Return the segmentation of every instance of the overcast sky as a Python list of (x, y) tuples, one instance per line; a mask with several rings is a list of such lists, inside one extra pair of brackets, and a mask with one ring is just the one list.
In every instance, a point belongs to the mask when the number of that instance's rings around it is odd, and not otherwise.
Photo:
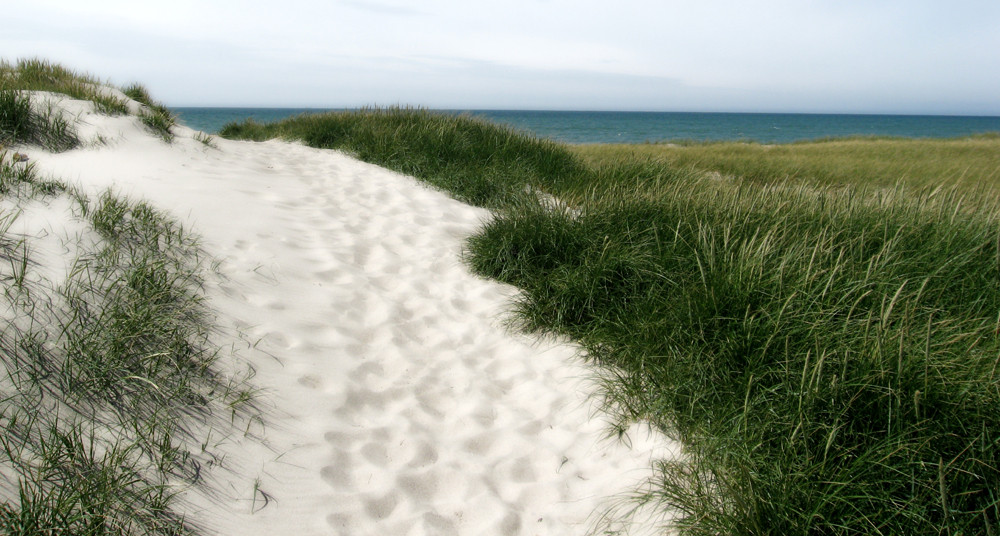
[(121, 84), (138, 81), (169, 106), (252, 106), (341, 107), (400, 104), (457, 109), (510, 109), (890, 113), (1000, 115), (1000, 0), (507, 0), (503, 1), (401, 0), (174, 0), (154, 3), (131, 0), (31, 0), (3, 3), (0, 57), (43, 57)]

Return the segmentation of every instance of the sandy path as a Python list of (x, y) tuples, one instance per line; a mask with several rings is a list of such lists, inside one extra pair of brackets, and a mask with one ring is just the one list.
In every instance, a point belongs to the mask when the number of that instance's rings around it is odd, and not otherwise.
[[(191, 139), (193, 131), (178, 127), (178, 139), (170, 146), (147, 134), (129, 118), (106, 118), (85, 113), (78, 112), (85, 135), (103, 134), (110, 144), (51, 156), (36, 152), (39, 169), (93, 191), (109, 186), (170, 211), (204, 238), (205, 249), (223, 262), (206, 288), (223, 327), (249, 341), (239, 352), (257, 368), (256, 382), (273, 408), (267, 416), (267, 448), (243, 438), (221, 438), (227, 465), (245, 477), (223, 480), (221, 499), (188, 494), (197, 511), (191, 516), (221, 534), (581, 534), (624, 493), (649, 474), (650, 459), (666, 454), (668, 440), (636, 430), (630, 448), (603, 438), (607, 427), (587, 399), (589, 374), (568, 344), (542, 343), (506, 332), (500, 325), (514, 289), (472, 276), (459, 260), (462, 243), (489, 214), (457, 202), (408, 178), (336, 153), (282, 142), (251, 143), (216, 140), (217, 150)], [(254, 489), (253, 474), (270, 499), (267, 507)]]

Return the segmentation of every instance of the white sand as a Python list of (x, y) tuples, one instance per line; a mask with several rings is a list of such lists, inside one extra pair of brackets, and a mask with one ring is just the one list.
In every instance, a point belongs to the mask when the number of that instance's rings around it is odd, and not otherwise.
[[(168, 211), (201, 236), (207, 252), (221, 261), (218, 277), (209, 277), (207, 292), (227, 337), (248, 341), (235, 347), (259, 372), (253, 380), (270, 406), (264, 431), (267, 446), (245, 438), (220, 438), (226, 465), (237, 474), (218, 477), (218, 498), (187, 492), (191, 519), (222, 535), (405, 534), (582, 534), (598, 525), (600, 514), (615, 506), (650, 474), (650, 460), (669, 455), (671, 442), (636, 426), (630, 433), (631, 448), (606, 437), (607, 425), (594, 408), (592, 372), (581, 364), (576, 349), (567, 343), (540, 342), (506, 331), (501, 324), (516, 290), (472, 275), (459, 261), (463, 243), (490, 215), (486, 211), (464, 205), (409, 178), (340, 154), (283, 142), (249, 143), (216, 139), (216, 150), (193, 139), (195, 131), (179, 126), (177, 140), (170, 146), (144, 130), (133, 117), (108, 118), (90, 113), (90, 104), (54, 97), (56, 104), (72, 112), (85, 139), (102, 136), (108, 143), (59, 154), (26, 150), (41, 173), (78, 185), (92, 195), (108, 187)], [(648, 520), (631, 533), (648, 532)]]

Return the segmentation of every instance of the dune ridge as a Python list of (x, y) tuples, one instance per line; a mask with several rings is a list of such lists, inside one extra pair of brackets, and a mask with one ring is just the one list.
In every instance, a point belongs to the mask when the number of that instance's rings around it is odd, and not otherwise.
[(47, 94), (47, 102), (72, 116), (85, 147), (64, 153), (26, 150), (39, 171), (93, 192), (110, 188), (168, 211), (202, 236), (205, 249), (219, 262), (204, 286), (223, 332), (218, 337), (256, 370), (255, 380), (269, 409), (259, 432), (265, 443), (249, 438), (219, 438), (229, 473), (217, 472), (212, 494), (193, 489), (184, 495), (188, 515), (215, 534), (565, 534), (630, 528), (633, 534), (657, 531), (657, 516), (646, 511), (632, 528), (604, 514), (629, 507), (624, 498), (650, 476), (650, 463), (677, 449), (665, 437), (634, 426), (627, 445), (606, 435), (607, 427), (597, 412), (590, 372), (567, 341), (537, 341), (506, 331), (501, 323), (515, 289), (471, 275), (460, 259), (463, 241), (491, 216), (489, 212), (460, 203), (405, 176), (332, 152), (286, 142), (203, 141), (201, 134), (181, 126), (172, 127), (176, 138), (170, 145), (132, 118), (95, 115), (90, 103)]

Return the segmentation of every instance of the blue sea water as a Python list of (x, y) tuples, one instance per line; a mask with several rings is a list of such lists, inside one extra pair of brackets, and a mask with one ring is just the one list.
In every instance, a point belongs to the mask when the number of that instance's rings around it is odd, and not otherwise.
[[(463, 111), (447, 110), (448, 113), (467, 113), (532, 133), (536, 136), (568, 143), (636, 143), (681, 140), (707, 141), (742, 140), (766, 143), (781, 143), (832, 137), (880, 135), (916, 138), (925, 137), (957, 137), (986, 132), (1000, 132), (1000, 117), (892, 115), (730, 113), (656, 112), (508, 111), (485, 110)], [(173, 108), (181, 122), (189, 127), (214, 134), (227, 123), (252, 118), (259, 122), (279, 120), (294, 115), (327, 111), (323, 109), (281, 108)]]

